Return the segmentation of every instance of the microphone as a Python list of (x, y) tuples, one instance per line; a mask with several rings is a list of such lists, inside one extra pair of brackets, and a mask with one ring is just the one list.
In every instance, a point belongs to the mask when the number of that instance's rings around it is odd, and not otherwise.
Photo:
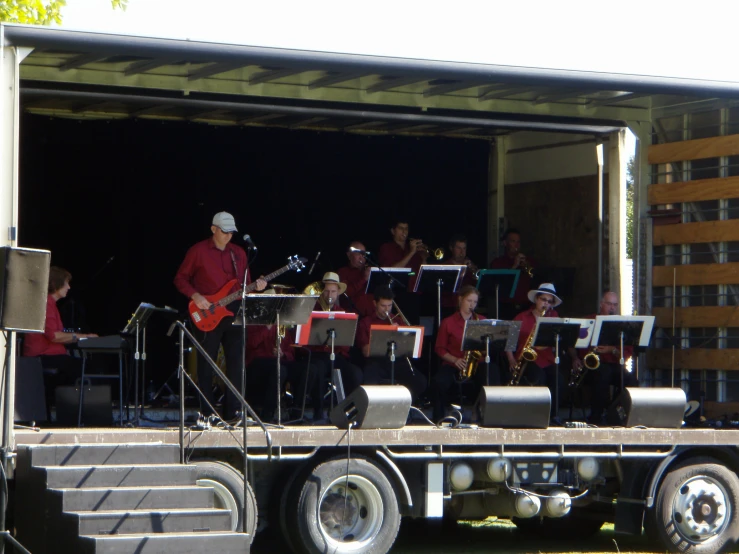
[(319, 258), (321, 254), (321, 251), (318, 251), (314, 260), (309, 270), (308, 275), (311, 275)]
[(249, 234), (246, 234), (242, 236), (245, 243), (246, 243), (249, 249), (253, 250), (257, 250), (257, 248)]
[(352, 252), (359, 253), (363, 255), (369, 255), (372, 253), (369, 251), (367, 251), (359, 249), (354, 247), (350, 247), (349, 250)]
[(331, 309), (333, 306), (334, 300), (333, 298), (329, 296), (327, 299), (328, 307), (329, 305), (329, 310), (327, 311), (331, 311)]

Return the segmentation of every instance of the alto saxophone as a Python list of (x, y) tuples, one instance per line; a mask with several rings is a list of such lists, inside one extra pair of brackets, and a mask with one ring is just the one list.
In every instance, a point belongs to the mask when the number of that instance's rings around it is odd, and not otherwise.
[(465, 351), (464, 363), (465, 361), (465, 369), (460, 371), (460, 380), (470, 379), (474, 376), (477, 370), (480, 360), (483, 356), (481, 351), (475, 350)]
[[(511, 371), (511, 378), (509, 382), (509, 386), (515, 386), (519, 384), (525, 370), (527, 363), (536, 361), (538, 354), (532, 347), (533, 340), (536, 327), (534, 327), (530, 333), (524, 346), (516, 362), (516, 364)], [(538, 317), (543, 317), (547, 310), (542, 310)]]

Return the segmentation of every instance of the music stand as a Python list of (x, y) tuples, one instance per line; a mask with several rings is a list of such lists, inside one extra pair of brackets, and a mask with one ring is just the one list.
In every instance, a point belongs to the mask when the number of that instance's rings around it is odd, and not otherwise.
[(419, 272), (414, 287), (413, 292), (417, 292), (421, 291), (426, 292), (436, 289), (437, 295), (437, 323), (440, 327), (441, 319), (441, 291), (454, 293), (461, 283), (465, 270), (467, 269), (465, 265), (424, 265), (420, 266)]
[(534, 336), (532, 343), (533, 347), (555, 347), (555, 381), (554, 420), (558, 422), (559, 396), (559, 380), (560, 346), (573, 349), (579, 338), (580, 323), (575, 320), (558, 318), (539, 318), (536, 325)]
[(335, 390), (338, 402), (344, 401), (345, 397), (341, 375), (339, 370), (335, 368), (335, 354), (334, 350), (336, 346), (353, 346), (358, 318), (357, 314), (341, 312), (313, 311), (307, 325), (300, 327), (298, 334), (298, 343), (303, 345), (324, 346), (329, 342), (331, 346), (330, 358), (332, 383)]
[(423, 334), (423, 327), (411, 326), (402, 327), (394, 325), (371, 325), (370, 332), (369, 357), (376, 357), (389, 356), (391, 364), (391, 385), (395, 385), (394, 376), (394, 371), (396, 356), (405, 357), (419, 358), (421, 353)]
[[(149, 303), (141, 302), (121, 332), (122, 335), (133, 335), (135, 339), (134, 364), (134, 383), (135, 387), (134, 402), (135, 407), (134, 420), (135, 425), (138, 426), (144, 410), (146, 381), (145, 377), (146, 359), (146, 326), (151, 315), (156, 312), (177, 314), (177, 310), (169, 307), (159, 308)], [(141, 405), (139, 408), (139, 361), (141, 361)], [(80, 415), (82, 411), (82, 400), (84, 387), (80, 387)], [(141, 350), (140, 347), (140, 338), (141, 340)], [(123, 398), (119, 399), (122, 403)]]
[(618, 346), (620, 355), (619, 359), (621, 383), (621, 391), (624, 391), (624, 371), (625, 361), (623, 355), (624, 346), (632, 346), (635, 353), (644, 351), (649, 345), (656, 316), (597, 315), (591, 345), (596, 346)]
[(469, 320), (465, 322), (462, 343), (462, 351), (468, 351), (472, 350), (485, 351), (486, 377), (486, 386), (490, 386), (489, 375), (490, 354), (491, 344), (494, 349), (506, 351), (515, 351), (521, 327), (521, 321), (507, 321), (488, 319), (481, 320)]
[(265, 294), (248, 294), (245, 296), (243, 317), (245, 325), (277, 325), (276, 342), (277, 353), (276, 360), (277, 384), (277, 425), (281, 427), (281, 344), (282, 338), (279, 332), (279, 326), (291, 326), (304, 324), (309, 321), (313, 307), (318, 296), (300, 295)]
[(489, 296), (494, 295), (496, 302), (496, 319), (499, 319), (499, 297), (501, 290), (503, 295), (509, 298), (513, 298), (518, 282), (520, 275), (520, 270), (516, 269), (487, 269), (479, 271), (478, 276), (477, 288), (480, 293)]
[(372, 294), (377, 287), (382, 286), (386, 286), (392, 289), (393, 287), (398, 286), (406, 290), (407, 288), (410, 276), (412, 273), (412, 268), (386, 267), (381, 267), (377, 266), (370, 269), (370, 273), (364, 293)]

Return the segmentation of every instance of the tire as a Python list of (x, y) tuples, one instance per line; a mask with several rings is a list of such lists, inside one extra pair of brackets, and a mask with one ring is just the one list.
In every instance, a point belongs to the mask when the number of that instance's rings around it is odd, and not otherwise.
[(666, 475), (658, 489), (654, 508), (649, 514), (649, 534), (659, 540), (669, 551), (693, 554), (712, 554), (717, 553), (734, 544), (739, 537), (739, 479), (734, 472), (713, 458), (701, 458), (688, 461), (677, 466)]
[(576, 513), (572, 513), (560, 518), (539, 517), (527, 518), (512, 518), (513, 523), (516, 525), (517, 529), (524, 533), (536, 536), (540, 538), (554, 540), (566, 540), (575, 537), (585, 538), (594, 535), (599, 532), (604, 522), (603, 520), (595, 519), (579, 515)]
[[(232, 513), (231, 531), (239, 532), (243, 531), (244, 481), (243, 475), (229, 464), (217, 461), (197, 461), (192, 464), (197, 467), (196, 482), (198, 486), (210, 487), (214, 489), (215, 495), (215, 508), (231, 509)], [(250, 485), (247, 484), (247, 532), (253, 537), (257, 528), (257, 508), (256, 499)]]
[[(297, 481), (287, 496), (288, 500), (298, 499), (287, 506), (286, 527), (293, 530), (290, 541), (295, 552), (311, 554), (333, 553), (337, 554), (350, 553), (354, 554), (385, 553), (389, 551), (397, 536), (400, 526), (400, 511), (395, 491), (386, 473), (371, 461), (360, 458), (352, 458), (348, 464), (348, 476), (347, 480), (347, 459), (334, 459), (321, 464), (309, 471), (304, 479)], [(346, 501), (348, 508), (344, 517), (344, 505)], [(342, 518), (346, 523), (341, 527)]]

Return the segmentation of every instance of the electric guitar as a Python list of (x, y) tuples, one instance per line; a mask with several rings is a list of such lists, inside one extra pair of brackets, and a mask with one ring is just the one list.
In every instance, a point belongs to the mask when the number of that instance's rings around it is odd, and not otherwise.
[[(208, 309), (202, 310), (197, 307), (194, 301), (189, 301), (188, 311), (194, 324), (199, 330), (207, 332), (213, 330), (224, 317), (235, 315), (225, 307), (242, 296), (242, 289), (228, 295), (228, 293), (239, 280), (233, 279), (227, 283), (217, 292), (211, 295), (203, 295), (212, 304)], [(304, 267), (308, 260), (295, 255), (288, 258), (288, 264), (268, 275), (261, 278), (268, 282), (290, 270), (301, 271)], [(256, 289), (256, 281), (246, 287), (245, 292), (250, 293)]]

